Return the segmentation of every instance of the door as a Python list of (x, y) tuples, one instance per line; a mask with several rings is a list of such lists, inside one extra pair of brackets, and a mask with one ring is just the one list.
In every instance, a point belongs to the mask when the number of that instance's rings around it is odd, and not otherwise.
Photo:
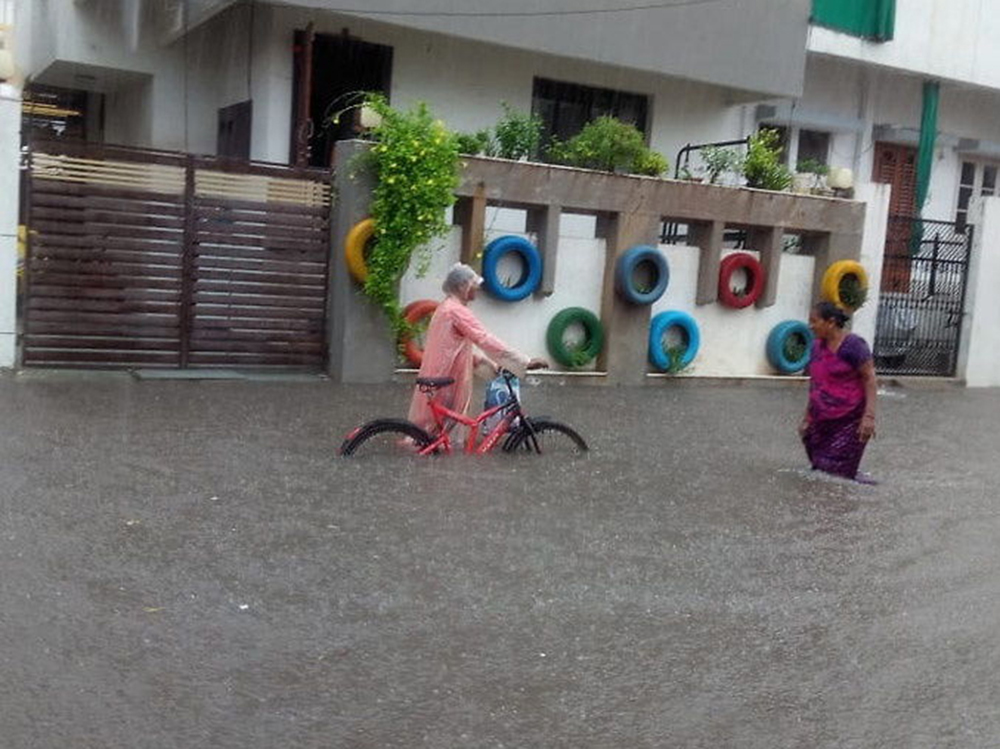
[(293, 162), (298, 165), (331, 166), (333, 147), (336, 141), (357, 136), (355, 111), (333, 120), (338, 113), (357, 103), (357, 92), (374, 92), (389, 93), (393, 51), (392, 47), (362, 41), (346, 34), (336, 35), (314, 34), (308, 29), (296, 33), (294, 97), (295, 141), (293, 145)]
[[(916, 173), (917, 149), (910, 146), (887, 143), (875, 143), (874, 181), (892, 185), (890, 215), (912, 217), (917, 213), (916, 200)], [(881, 282), (881, 290), (891, 292), (908, 292), (910, 285), (910, 263), (908, 258), (914, 223), (907, 221), (898, 221), (888, 224)]]

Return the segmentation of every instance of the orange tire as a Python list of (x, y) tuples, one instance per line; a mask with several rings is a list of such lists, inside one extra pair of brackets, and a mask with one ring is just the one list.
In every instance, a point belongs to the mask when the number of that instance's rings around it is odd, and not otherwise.
[[(403, 317), (412, 326), (424, 318), (432, 316), (438, 305), (437, 301), (424, 299), (415, 301), (405, 307)], [(423, 352), (415, 338), (405, 335), (402, 341), (406, 358), (414, 367), (418, 368), (422, 365)]]

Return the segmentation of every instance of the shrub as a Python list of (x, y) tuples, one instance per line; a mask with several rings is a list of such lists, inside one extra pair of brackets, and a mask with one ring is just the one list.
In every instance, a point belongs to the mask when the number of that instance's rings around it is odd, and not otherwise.
[(747, 153), (743, 163), (743, 173), (749, 187), (778, 191), (785, 190), (792, 184), (792, 175), (788, 168), (780, 161), (781, 151), (779, 144), (779, 135), (777, 131), (765, 128), (750, 136)]
[(606, 116), (589, 122), (579, 134), (563, 143), (553, 143), (548, 152), (554, 162), (576, 167), (657, 176), (665, 171), (668, 166), (666, 159), (646, 146), (642, 135), (634, 126)]

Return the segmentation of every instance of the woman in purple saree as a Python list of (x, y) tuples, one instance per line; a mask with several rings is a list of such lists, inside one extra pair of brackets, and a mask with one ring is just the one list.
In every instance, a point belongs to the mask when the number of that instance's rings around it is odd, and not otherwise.
[(810, 385), (808, 406), (799, 431), (813, 468), (851, 479), (859, 479), (858, 468), (868, 441), (875, 433), (876, 377), (871, 353), (864, 339), (845, 330), (844, 326), (850, 318), (845, 312), (831, 302), (821, 302), (810, 313), (809, 324), (815, 336), (809, 367)]

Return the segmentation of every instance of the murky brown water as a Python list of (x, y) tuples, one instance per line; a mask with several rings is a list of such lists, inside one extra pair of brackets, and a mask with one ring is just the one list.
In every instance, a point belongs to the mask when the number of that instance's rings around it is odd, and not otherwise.
[(348, 427), (368, 416), (405, 412), (406, 387), (342, 388), (325, 383), (155, 382), (61, 376), (54, 379), (0, 377), (0, 665), (0, 743), (5, 747), (709, 747), (987, 747), (1000, 745), (1000, 503), (1000, 392), (897, 390), (881, 398), (881, 434), (865, 462), (882, 484), (866, 488), (807, 473), (795, 431), (804, 393), (792, 387), (529, 388), (522, 393), (529, 408), (564, 418), (588, 437), (594, 452), (583, 461), (548, 460), (534, 456), (343, 461), (332, 454)]

